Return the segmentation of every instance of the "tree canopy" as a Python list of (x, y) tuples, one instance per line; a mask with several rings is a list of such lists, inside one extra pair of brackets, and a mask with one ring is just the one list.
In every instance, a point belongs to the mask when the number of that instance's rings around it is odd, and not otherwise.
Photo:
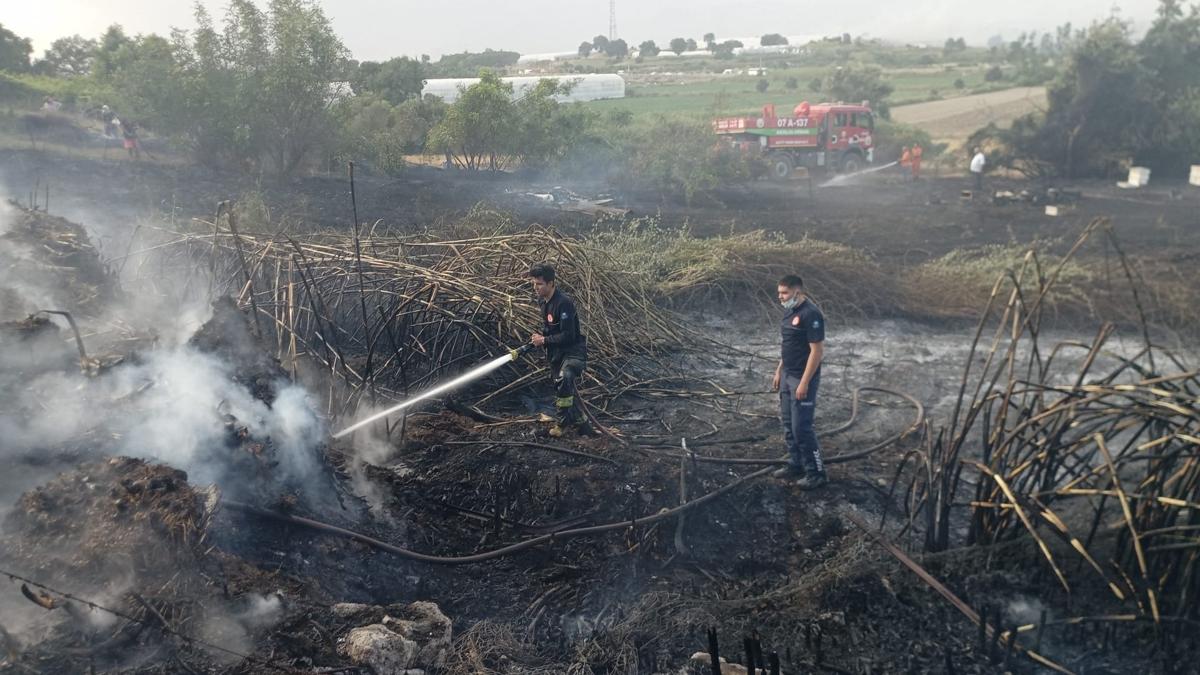
[(458, 166), (471, 170), (499, 170), (518, 164), (526, 168), (543, 166), (563, 157), (573, 145), (582, 139), (594, 115), (581, 106), (560, 104), (553, 97), (570, 92), (570, 85), (545, 78), (515, 101), (513, 83), (505, 81), (492, 71), (483, 71), (478, 82), (464, 89), (429, 135), (430, 150), (447, 153)]
[(888, 98), (895, 88), (883, 80), (882, 72), (879, 68), (871, 67), (863, 68), (848, 66), (835, 69), (823, 78), (820, 90), (829, 94), (834, 100), (857, 103), (861, 101), (869, 101), (874, 111), (885, 119), (890, 117)]
[(1113, 16), (1075, 34), (1063, 35), (1054, 44), (1064, 44), (1063, 66), (1048, 88), (1047, 110), (1017, 119), (1009, 130), (990, 128), (979, 131), (974, 141), (994, 143), (997, 162), (1033, 175), (1050, 175), (1066, 177), (1120, 175), (1131, 162), (1160, 171), (1183, 173), (1200, 155), (1200, 69), (1195, 66), (1200, 55), (1200, 8), (1185, 9), (1178, 0), (1162, 0), (1154, 23), (1139, 43), (1135, 41), (1129, 24)]
[(114, 78), (125, 95), (160, 129), (185, 137), (202, 163), (260, 167), (284, 175), (293, 173), (330, 136), (332, 103), (338, 96), (335, 83), (345, 74), (348, 54), (320, 7), (312, 0), (270, 0), (264, 13), (250, 0), (232, 0), (219, 30), (203, 8), (198, 8), (196, 31), (176, 31), (170, 42), (155, 36), (136, 39), (117, 50)]
[(410, 99), (419, 98), (426, 80), (426, 68), (422, 62), (406, 57), (398, 57), (382, 62), (363, 62), (358, 65), (350, 79), (351, 86), (355, 94), (375, 94), (392, 104), (396, 105)]
[(31, 40), (17, 35), (0, 24), (0, 70), (6, 70), (12, 72), (26, 72), (30, 66), (30, 55), (33, 50)]

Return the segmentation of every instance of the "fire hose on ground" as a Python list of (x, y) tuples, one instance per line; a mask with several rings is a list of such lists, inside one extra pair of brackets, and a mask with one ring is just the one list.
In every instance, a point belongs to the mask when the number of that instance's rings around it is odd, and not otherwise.
[[(735, 465), (768, 465), (763, 468), (746, 475), (699, 497), (645, 517), (590, 526), (569, 528), (531, 538), (492, 550), (464, 556), (436, 556), (413, 551), (358, 532), (309, 518), (275, 512), (236, 502), (222, 502), (226, 507), (248, 514), (347, 538), (406, 559), (433, 564), (457, 565), (484, 562), (570, 538), (599, 534), (647, 525), (680, 516), (741, 486), (769, 474), (774, 466), (785, 463), (786, 459), (725, 458), (700, 456), (691, 452), (677, 453), (658, 451), (660, 455), (709, 463)], [(921, 426), (924, 421), (924, 407), (918, 400), (905, 393), (878, 387), (859, 387), (853, 394), (851, 416), (846, 422), (821, 434), (826, 436), (846, 430), (854, 424), (858, 415), (860, 392), (869, 391), (896, 396), (913, 406), (915, 414), (913, 423), (903, 430), (865, 449), (825, 459), (825, 464), (837, 464), (861, 459), (896, 442)], [(416, 401), (412, 400), (381, 414), (371, 417), (339, 433), (343, 435)], [(442, 387), (420, 396), (422, 400), (450, 387)], [(514, 360), (520, 354), (514, 349), (501, 364)]]

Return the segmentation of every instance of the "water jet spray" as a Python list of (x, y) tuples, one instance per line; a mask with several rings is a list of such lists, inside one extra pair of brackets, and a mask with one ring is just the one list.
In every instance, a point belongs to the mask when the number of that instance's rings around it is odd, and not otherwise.
[(829, 180), (819, 185), (818, 187), (825, 187), (844, 183), (851, 179), (859, 177), (887, 169), (897, 165), (899, 161), (894, 161), (887, 164), (856, 172), (847, 174), (840, 174)]
[(479, 366), (451, 380), (426, 391), (390, 408), (372, 415), (360, 421), (333, 434), (332, 438), (336, 439), (341, 438), (367, 425), (433, 397), (480, 378), (515, 360), (532, 349), (533, 344), (526, 344)]

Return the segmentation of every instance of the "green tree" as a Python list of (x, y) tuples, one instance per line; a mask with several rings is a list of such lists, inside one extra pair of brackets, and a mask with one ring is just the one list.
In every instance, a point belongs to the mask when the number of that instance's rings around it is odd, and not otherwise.
[(718, 45), (714, 51), (715, 57), (721, 59), (732, 59), (734, 56), (734, 49), (743, 48), (744, 44), (740, 41), (736, 40), (727, 40)]
[(412, 98), (395, 106), (377, 95), (367, 94), (346, 99), (338, 105), (336, 113), (342, 135), (340, 146), (340, 159), (349, 159), (368, 166), (381, 173), (397, 175), (406, 167), (405, 155), (425, 152), (430, 130), (444, 117), (447, 106), (440, 98), (429, 96), (424, 99)]
[(1145, 88), (1144, 108), (1140, 115), (1139, 147), (1135, 154), (1135, 161), (1162, 170), (1185, 172), (1189, 164), (1196, 163), (1200, 157), (1200, 66), (1200, 6), (1194, 6), (1186, 13), (1180, 0), (1163, 0), (1159, 7), (1157, 17), (1137, 48), (1139, 60), (1150, 80)]
[(838, 68), (825, 76), (822, 85), (822, 90), (828, 93), (836, 100), (851, 102), (869, 101), (875, 112), (885, 119), (891, 117), (887, 99), (894, 90), (893, 86), (883, 81), (881, 69), (875, 67), (859, 68), (848, 66)]
[(42, 58), (35, 62), (33, 69), (37, 72), (47, 75), (65, 77), (77, 77), (87, 75), (91, 72), (98, 46), (96, 41), (84, 38), (78, 35), (56, 39), (45, 52)]
[(544, 169), (558, 164), (580, 143), (588, 138), (590, 130), (597, 121), (597, 114), (578, 104), (569, 105), (558, 103), (555, 97), (569, 94), (572, 85), (552, 79), (542, 79), (532, 90), (527, 92), (514, 105), (518, 122), (513, 146), (510, 152), (524, 169)]
[(686, 51), (687, 51), (687, 39), (680, 37), (671, 40), (669, 44), (669, 49), (677, 55), (680, 55)]
[(622, 39), (609, 41), (605, 48), (605, 52), (609, 57), (618, 59), (627, 57), (629, 52), (628, 44)]
[(464, 89), (456, 101), (449, 106), (444, 117), (430, 132), (430, 146), (435, 152), (448, 152), (461, 167), (472, 170), (484, 169), (499, 170), (505, 167), (516, 132), (517, 123), (513, 101), (513, 84), (504, 81), (493, 71), (483, 71), (478, 82)]
[(524, 167), (541, 167), (549, 165), (565, 156), (576, 143), (585, 137), (594, 120), (593, 113), (580, 106), (559, 104), (555, 97), (569, 93), (570, 86), (553, 79), (543, 79), (514, 102), (514, 86), (491, 71), (483, 71), (478, 82), (466, 88), (429, 134), (429, 149), (449, 154), (457, 165), (468, 170), (500, 170), (519, 164)]
[(788, 39), (783, 35), (776, 33), (762, 35), (760, 39), (761, 46), (777, 46), (788, 45), (789, 43)]
[(994, 141), (998, 148), (995, 158), (998, 165), (1011, 167), (1030, 175), (1056, 175), (1071, 178), (1083, 175), (1110, 175), (1137, 152), (1144, 140), (1139, 126), (1153, 107), (1145, 102), (1153, 100), (1153, 74), (1144, 69), (1130, 34), (1130, 27), (1119, 19), (1112, 18), (1094, 25), (1080, 38), (1067, 58), (1062, 73), (1048, 88), (1046, 112), (1018, 118), (1007, 131), (986, 127), (973, 137), (973, 142)]
[(961, 52), (966, 50), (967, 46), (964, 38), (947, 38), (943, 47), (943, 54), (947, 56), (956, 53)]
[(359, 64), (350, 80), (351, 86), (355, 94), (374, 93), (395, 106), (412, 98), (419, 98), (426, 80), (424, 65), (419, 61), (405, 57), (398, 57), (382, 62), (364, 62)]
[(475, 77), (481, 69), (488, 69), (499, 70), (515, 65), (521, 54), (511, 51), (488, 49), (478, 53), (466, 52), (444, 55), (435, 63), (427, 67), (428, 76), (439, 77)]
[(0, 70), (6, 70), (12, 72), (24, 72), (28, 70), (30, 65), (30, 56), (33, 50), (31, 40), (17, 35), (0, 24)]
[(709, 32), (703, 35), (702, 39), (706, 45), (711, 45), (715, 44), (715, 33)]
[(120, 47), (115, 57), (114, 81), (141, 114), (154, 120), (159, 128), (182, 138), (205, 164), (251, 168), (260, 167), (282, 175), (293, 174), (333, 136), (331, 108), (337, 97), (330, 85), (345, 76), (347, 52), (314, 0), (270, 0), (264, 13), (250, 0), (231, 0), (220, 31), (201, 7), (197, 11), (197, 28), (192, 32), (176, 31), (170, 43), (153, 36)]
[(603, 35), (597, 35), (592, 40), (592, 44), (594, 49), (599, 52), (607, 53), (609, 43), (609, 39)]
[(619, 160), (620, 168), (616, 173), (617, 183), (630, 189), (652, 189), (664, 194), (680, 194), (689, 202), (699, 194), (729, 183), (747, 180), (751, 174), (751, 159), (748, 154), (739, 152), (726, 145), (713, 142), (711, 126), (707, 122), (662, 116), (649, 125), (637, 127), (620, 138)]
[(111, 75), (115, 68), (114, 61), (122, 47), (132, 42), (119, 24), (112, 24), (105, 30), (100, 39), (94, 57), (94, 62), (92, 68), (94, 74), (101, 78), (105, 78)]
[(770, 85), (770, 81), (764, 78), (760, 78), (756, 83), (755, 89), (759, 93), (765, 93), (768, 89)]
[(646, 57), (653, 57), (658, 55), (661, 51), (653, 40), (647, 40), (639, 45), (639, 55)]
[(1044, 52), (1045, 43), (1039, 43), (1037, 33), (1022, 33), (1017, 39), (1008, 45), (1005, 60), (1014, 67), (1015, 73), (1014, 77), (1019, 83), (1030, 86), (1044, 83), (1054, 78), (1056, 71), (1051, 55)]
[(578, 55), (583, 58), (589, 57), (593, 50), (593, 46), (591, 42), (583, 41), (579, 46), (577, 50)]
[(699, 47), (695, 40), (691, 38), (686, 39), (686, 51), (697, 51)]

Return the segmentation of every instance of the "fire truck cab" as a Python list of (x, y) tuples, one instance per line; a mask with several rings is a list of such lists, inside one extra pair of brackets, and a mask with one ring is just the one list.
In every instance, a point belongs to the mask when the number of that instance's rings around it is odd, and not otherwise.
[(771, 177), (777, 180), (787, 180), (798, 166), (811, 170), (829, 170), (850, 173), (860, 170), (873, 161), (874, 116), (868, 104), (822, 103), (813, 106), (804, 101), (795, 107), (791, 115), (779, 116), (773, 104), (765, 105), (759, 116), (724, 118), (713, 121), (715, 133), (743, 150), (761, 152), (769, 163)]

